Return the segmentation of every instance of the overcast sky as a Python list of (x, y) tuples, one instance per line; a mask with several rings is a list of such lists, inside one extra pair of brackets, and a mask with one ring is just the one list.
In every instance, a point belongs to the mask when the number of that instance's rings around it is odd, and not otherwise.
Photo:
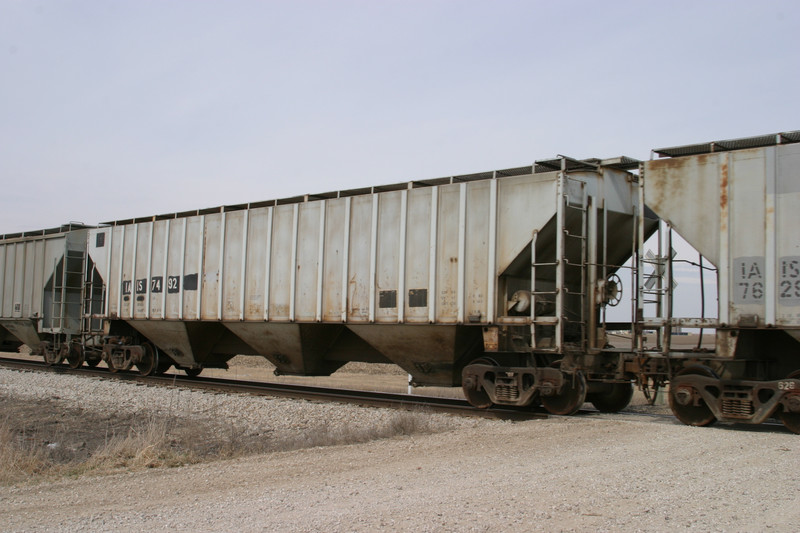
[(793, 1), (410, 1), (20, 1), (0, 0), (0, 234), (50, 227), (74, 220), (88, 223), (517, 166), (559, 154), (580, 158), (625, 155), (647, 159), (652, 148), (791, 130), (800, 127), (796, 90), (800, 84), (797, 38), (800, 31), (800, 2)]

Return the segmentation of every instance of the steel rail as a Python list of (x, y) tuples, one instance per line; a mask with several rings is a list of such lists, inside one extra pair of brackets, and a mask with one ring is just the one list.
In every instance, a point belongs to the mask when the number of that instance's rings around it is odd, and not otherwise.
[(318, 401), (332, 401), (372, 407), (402, 408), (407, 409), (417, 408), (459, 415), (517, 421), (549, 418), (547, 413), (527, 409), (498, 407), (487, 409), (477, 409), (464, 400), (415, 395), (301, 385), (202, 377), (192, 377), (175, 374), (169, 374), (157, 376), (145, 376), (132, 372), (110, 372), (105, 368), (92, 368), (84, 366), (73, 370), (66, 365), (50, 366), (43, 362), (0, 357), (0, 366), (24, 370), (41, 371), (110, 379), (117, 379), (157, 386), (173, 386), (230, 393), (258, 395)]
[[(136, 382), (156, 386), (177, 386), (200, 390), (208, 390), (236, 394), (245, 394), (308, 400), (313, 401), (330, 401), (372, 407), (403, 409), (419, 408), (435, 412), (494, 419), (519, 421), (551, 418), (571, 418), (548, 413), (542, 409), (494, 407), (488, 409), (477, 409), (464, 400), (404, 394), (264, 382), (202, 377), (192, 377), (176, 374), (169, 374), (158, 376), (143, 376), (131, 371), (111, 373), (105, 368), (93, 368), (84, 366), (74, 370), (63, 364), (52, 366), (40, 361), (0, 357), (0, 367), (68, 374)], [(624, 411), (617, 413), (602, 413), (594, 409), (583, 408), (577, 413), (583, 417), (610, 420), (624, 420), (632, 417), (649, 419), (657, 423), (670, 423), (681, 424), (671, 414)], [(720, 426), (733, 430), (756, 431), (773, 431), (777, 428), (786, 429), (778, 420), (769, 420), (759, 425), (739, 424)]]

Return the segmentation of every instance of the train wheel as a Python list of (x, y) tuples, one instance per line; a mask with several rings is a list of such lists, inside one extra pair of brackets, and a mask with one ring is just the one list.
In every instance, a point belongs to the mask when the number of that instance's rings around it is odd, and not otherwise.
[(669, 393), (669, 405), (674, 415), (684, 424), (694, 426), (708, 426), (715, 422), (716, 418), (703, 399), (699, 397), (699, 392), (691, 385), (681, 383), (680, 376), (689, 375), (699, 375), (716, 378), (718, 377), (711, 369), (705, 366), (691, 366), (680, 371), (670, 384)]
[(85, 360), (83, 347), (79, 344), (71, 344), (68, 350), (67, 358), (68, 364), (71, 369), (76, 369), (82, 366)]
[(202, 367), (197, 367), (199, 368), (185, 368), (184, 370), (188, 377), (196, 377), (200, 375), (202, 371)]
[[(492, 402), (485, 390), (478, 390), (478, 383), (462, 382), (462, 390), (466, 398), (471, 405), (480, 409), (486, 409), (492, 406)], [(480, 358), (471, 362), (470, 364), (486, 365), (493, 366), (499, 366), (497, 362), (489, 358)]]
[[(779, 415), (782, 422), (786, 428), (796, 434), (800, 434), (800, 413), (794, 412), (788, 412), (784, 409)], [(788, 376), (788, 379), (800, 379), (800, 370), (793, 372)], [(796, 393), (792, 395), (795, 396), (796, 401), (800, 402), (800, 394)]]
[(552, 396), (541, 396), (542, 403), (546, 410), (552, 414), (569, 416), (575, 414), (586, 401), (587, 391), (587, 386), (585, 378), (581, 372), (577, 372), (573, 375), (564, 374), (565, 383), (560, 394)]
[(607, 413), (616, 413), (628, 406), (632, 398), (634, 390), (632, 383), (612, 383), (610, 391), (599, 392), (587, 394), (587, 401), (591, 402), (600, 412)]
[(141, 361), (136, 364), (137, 369), (141, 375), (146, 376), (155, 374), (158, 368), (159, 362), (159, 353), (156, 347), (148, 343), (144, 343), (142, 346), (144, 353)]
[(58, 365), (62, 363), (66, 354), (62, 354), (62, 350), (55, 350), (48, 346), (45, 346), (43, 353), (43, 358), (46, 364), (52, 366)]
[(168, 360), (160, 355), (158, 365), (155, 372), (156, 375), (161, 375), (168, 371), (172, 367), (172, 362)]

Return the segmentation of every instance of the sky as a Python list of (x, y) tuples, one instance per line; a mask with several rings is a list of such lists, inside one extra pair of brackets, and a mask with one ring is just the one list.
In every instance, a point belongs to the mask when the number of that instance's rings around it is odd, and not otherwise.
[(519, 166), (560, 154), (578, 158), (626, 155), (646, 160), (654, 148), (799, 129), (800, 117), (795, 93), (800, 81), (796, 37), (800, 29), (800, 1), (483, 1), (457, 0), (351, 1), (30, 1), (0, 0), (0, 234), (39, 229), (74, 221), (95, 224), (104, 221)]

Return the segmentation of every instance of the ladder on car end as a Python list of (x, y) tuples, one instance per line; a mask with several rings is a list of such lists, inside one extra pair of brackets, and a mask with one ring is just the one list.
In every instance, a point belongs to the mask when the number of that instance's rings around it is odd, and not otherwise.
[[(557, 353), (563, 353), (566, 326), (575, 325), (579, 331), (580, 349), (585, 351), (587, 347), (587, 296), (588, 292), (587, 273), (587, 244), (589, 199), (585, 182), (569, 177), (567, 165), (575, 160), (562, 157), (562, 169), (559, 175), (557, 187), (556, 240), (555, 260), (548, 262), (537, 262), (536, 245), (538, 233), (534, 233), (531, 245), (531, 343), (534, 350)], [(555, 268), (555, 290), (537, 290), (537, 269)], [(553, 347), (548, 348), (538, 347), (536, 330), (538, 326), (553, 326), (555, 331)], [(553, 316), (538, 316), (536, 309), (536, 298), (551, 298), (556, 306)], [(577, 292), (569, 290), (566, 281), (577, 277), (580, 281), (580, 287)], [(568, 306), (566, 300), (569, 295), (579, 296), (580, 302), (576, 313), (574, 306)], [(577, 219), (579, 222), (576, 228), (573, 221)], [(585, 166), (586, 162), (575, 162)], [(570, 223), (574, 229), (569, 229)]]

